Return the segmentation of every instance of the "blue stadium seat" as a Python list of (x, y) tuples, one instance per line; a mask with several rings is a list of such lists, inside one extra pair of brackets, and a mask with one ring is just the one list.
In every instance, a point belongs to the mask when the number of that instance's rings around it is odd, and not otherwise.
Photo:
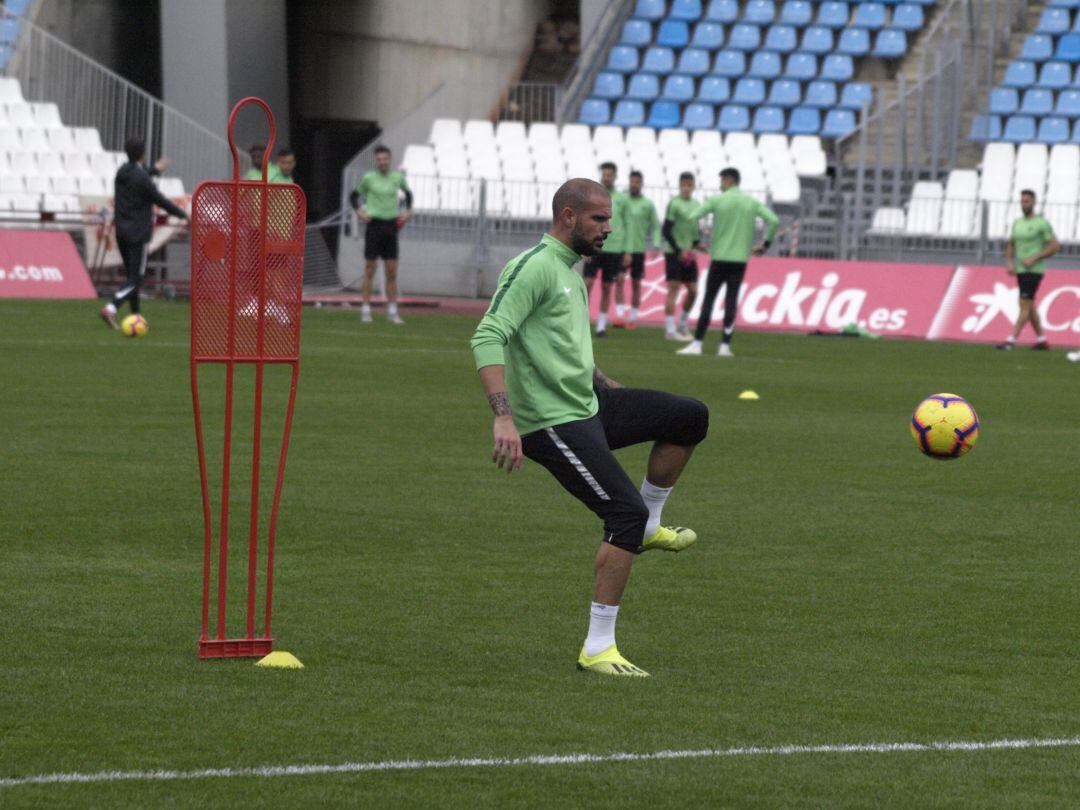
[(798, 52), (789, 56), (786, 65), (784, 78), (801, 81), (807, 81), (816, 78), (818, 71), (817, 60), (815, 55)]
[(658, 97), (660, 91), (659, 82), (659, 78), (654, 74), (637, 73), (632, 76), (629, 83), (626, 94), (627, 98), (636, 100), (649, 101)]
[(655, 45), (677, 49), (686, 47), (689, 42), (689, 28), (686, 22), (671, 19), (662, 21), (658, 30)]
[(687, 105), (682, 121), (682, 128), (689, 130), (706, 129), (712, 129), (715, 124), (715, 111), (713, 106), (709, 104), (696, 103)]
[(703, 75), (709, 71), (710, 63), (709, 53), (705, 50), (694, 48), (686, 48), (681, 52), (678, 62), (677, 73), (686, 75), (695, 76)]
[(834, 0), (830, 0), (821, 4), (818, 11), (816, 23), (820, 26), (824, 26), (830, 28), (844, 28), (848, 23), (850, 15), (847, 3)]
[[(1048, 7), (1066, 8), (1071, 9), (1080, 8), (1080, 0), (1049, 0)], [(10, 8), (11, 3), (8, 3), (8, 7)]]
[(821, 132), (821, 137), (832, 138), (837, 138), (845, 136), (854, 130), (856, 125), (856, 117), (854, 112), (849, 110), (833, 109), (827, 113)]
[(665, 74), (673, 72), (675, 67), (675, 59), (673, 49), (656, 46), (652, 46), (646, 50), (641, 67), (641, 71)]
[(714, 75), (732, 78), (742, 76), (746, 71), (746, 60), (745, 55), (742, 51), (728, 50), (723, 50), (717, 53), (712, 72)]
[(883, 29), (887, 23), (887, 16), (884, 4), (877, 2), (865, 2), (857, 5), (851, 25), (855, 27), (876, 30)]
[(803, 33), (802, 42), (800, 50), (804, 52), (822, 55), (832, 52), (834, 43), (832, 31), (828, 28), (816, 25), (805, 29)]
[(778, 80), (771, 83), (767, 104), (778, 107), (787, 108), (798, 106), (802, 99), (801, 84), (790, 80)]
[(658, 101), (652, 104), (650, 110), (647, 122), (647, 126), (658, 129), (670, 128), (678, 126), (680, 122), (680, 113), (679, 106), (676, 102)]
[(594, 85), (592, 96), (596, 98), (611, 99), (621, 98), (624, 94), (625, 90), (623, 75), (615, 72), (600, 72), (597, 75)]
[(11, 45), (3, 42), (0, 46), (0, 73), (2, 73), (5, 69), (12, 56), (13, 49)]
[(760, 51), (753, 56), (747, 75), (751, 77), (771, 80), (780, 76), (782, 68), (780, 55), (774, 52)]
[(777, 24), (770, 27), (767, 31), (764, 45), (764, 49), (770, 51), (775, 51), (781, 53), (788, 53), (797, 49), (797, 35), (796, 30), (793, 26), (781, 24)]
[(682, 75), (669, 75), (664, 82), (663, 89), (660, 98), (665, 101), (686, 102), (694, 98), (695, 92), (694, 80), (688, 76)]
[(716, 50), (723, 46), (724, 40), (724, 28), (720, 24), (706, 21), (700, 23), (695, 27), (693, 36), (691, 42), (691, 46), (704, 49), (711, 51)]
[(722, 131), (728, 132), (735, 131), (745, 131), (749, 129), (750, 125), (750, 116), (749, 111), (745, 106), (730, 104), (724, 106), (721, 110), (717, 128)]
[(1017, 116), (1010, 116), (1006, 121), (1002, 139), (1014, 143), (1022, 143), (1035, 140), (1036, 130), (1035, 119), (1029, 116)]
[(728, 78), (715, 76), (708, 76), (703, 79), (700, 86), (698, 94), (698, 100), (702, 102), (707, 102), (717, 104), (722, 104), (728, 101), (730, 97), (730, 83)]
[(777, 107), (763, 106), (756, 109), (754, 115), (752, 129), (755, 133), (772, 133), (783, 132), (785, 128), (785, 115), (783, 110)]
[(695, 21), (701, 18), (702, 14), (702, 9), (701, 0), (673, 0), (668, 16), (671, 19), (683, 21)]
[(857, 82), (850, 82), (845, 85), (841, 94), (841, 98), (838, 106), (845, 109), (849, 109), (859, 111), (863, 109), (865, 105), (871, 101), (873, 97), (873, 86), (867, 83)]
[(634, 100), (620, 100), (616, 106), (611, 121), (612, 124), (623, 127), (640, 126), (644, 124), (645, 120), (644, 104), (640, 101)]
[(25, 15), (32, 1), (33, 0), (7, 0), (4, 5), (9, 13), (14, 15), (21, 16)]
[(765, 84), (761, 79), (749, 78), (742, 78), (736, 83), (732, 99), (735, 104), (740, 104), (750, 106), (754, 106), (763, 103), (766, 97)]
[(1024, 88), (1034, 85), (1036, 82), (1036, 70), (1034, 62), (1017, 60), (1012, 62), (1007, 66), (1004, 78), (1002, 84), (1007, 87)]
[(820, 131), (821, 121), (819, 110), (805, 107), (799, 107), (791, 111), (786, 134), (793, 135), (816, 135)]
[(852, 79), (854, 72), (853, 60), (850, 56), (841, 54), (831, 54), (825, 57), (822, 67), (820, 78), (838, 82), (846, 82)]
[(629, 46), (642, 47), (649, 45), (652, 40), (652, 27), (648, 21), (632, 19), (624, 23), (620, 44)]
[(1038, 86), (1051, 89), (1060, 89), (1066, 87), (1071, 83), (1072, 77), (1072, 70), (1069, 64), (1062, 62), (1048, 62), (1043, 64), (1039, 73)]
[(607, 124), (610, 118), (610, 106), (608, 100), (596, 99), (590, 98), (583, 102), (578, 120), (580, 123), (594, 125)]
[(1021, 60), (1041, 62), (1052, 58), (1054, 47), (1054, 42), (1052, 37), (1034, 34), (1026, 37), (1020, 53), (1017, 58)]
[(1048, 144), (1066, 143), (1069, 139), (1070, 130), (1069, 123), (1066, 119), (1057, 117), (1045, 117), (1039, 123), (1037, 135), (1037, 141)]
[(21, 25), (21, 19), (17, 17), (9, 17), (0, 21), (0, 42), (7, 43), (15, 43), (18, 37)]
[(665, 13), (665, 0), (638, 0), (632, 16), (639, 19), (655, 21), (664, 17)]
[(1054, 59), (1072, 63), (1080, 62), (1080, 35), (1072, 33), (1063, 36), (1058, 39), (1057, 46), (1054, 55)]
[(881, 58), (900, 58), (907, 52), (907, 41), (905, 32), (891, 29), (884, 29), (878, 33), (872, 55)]
[(976, 141), (993, 141), (1000, 140), (1002, 135), (1001, 119), (997, 116), (981, 115), (973, 118), (971, 129), (969, 135), (969, 139)]
[(1071, 118), (1080, 118), (1080, 90), (1066, 90), (1059, 93), (1055, 108), (1055, 113), (1060, 116), (1065, 116)]
[(870, 50), (870, 35), (867, 29), (846, 28), (841, 31), (837, 47), (837, 53), (844, 54), (855, 57), (866, 56)]
[(609, 57), (606, 70), (624, 73), (628, 73), (637, 70), (638, 66), (638, 53), (637, 48), (621, 45), (612, 48)]
[(737, 0), (710, 0), (705, 19), (709, 21), (724, 24), (733, 24), (739, 19), (739, 8)]
[(758, 49), (761, 41), (760, 34), (760, 28), (756, 25), (741, 23), (734, 26), (731, 30), (728, 46), (731, 49), (746, 51), (753, 51)]
[(1019, 108), (1019, 96), (1017, 90), (1013, 88), (995, 87), (990, 92), (988, 112), (995, 115), (1010, 115), (1016, 113)]
[(1080, 144), (1080, 121), (1076, 121), (1073, 126), (1072, 136), (1069, 143)]
[(781, 10), (779, 23), (791, 25), (799, 27), (804, 27), (810, 23), (812, 19), (813, 13), (812, 5), (806, 0), (786, 0)]
[(1042, 88), (1028, 88), (1023, 95), (1020, 111), (1022, 115), (1040, 116), (1047, 115), (1052, 112), (1054, 104), (1054, 97), (1053, 92)]
[(1035, 33), (1053, 36), (1063, 34), (1069, 31), (1071, 24), (1070, 12), (1066, 9), (1056, 8), (1046, 8), (1042, 13), (1039, 23), (1036, 29)]
[(743, 16), (744, 22), (750, 23), (762, 26), (770, 24), (774, 20), (776, 13), (775, 3), (771, 0), (749, 0), (746, 6)]
[(837, 88), (835, 83), (828, 81), (817, 80), (810, 82), (807, 86), (804, 102), (804, 106), (827, 109), (837, 106)]
[(893, 28), (910, 32), (919, 31), (924, 25), (925, 20), (923, 10), (921, 6), (910, 3), (903, 3), (895, 7), (893, 12), (891, 24)]

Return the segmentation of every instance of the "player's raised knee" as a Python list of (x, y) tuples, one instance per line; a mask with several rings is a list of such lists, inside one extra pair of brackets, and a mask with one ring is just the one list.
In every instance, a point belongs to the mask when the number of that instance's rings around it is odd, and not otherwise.
[(709, 424), (709, 411), (705, 404), (695, 398), (687, 397), (684, 400), (684, 414), (681, 423), (681, 440), (677, 443), (685, 445), (695, 445), (703, 441), (707, 436)]

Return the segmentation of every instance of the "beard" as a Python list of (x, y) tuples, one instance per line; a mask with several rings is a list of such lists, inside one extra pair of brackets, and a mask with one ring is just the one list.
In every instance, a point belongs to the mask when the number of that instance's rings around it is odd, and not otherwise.
[(598, 254), (601, 250), (593, 242), (585, 238), (583, 231), (576, 225), (570, 236), (571, 240), (571, 248), (577, 253), (582, 256), (593, 256)]

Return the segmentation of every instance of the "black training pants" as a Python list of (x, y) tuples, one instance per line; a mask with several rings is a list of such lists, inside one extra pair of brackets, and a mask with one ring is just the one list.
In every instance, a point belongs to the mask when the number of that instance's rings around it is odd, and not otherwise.
[(117, 242), (126, 273), (126, 282), (115, 294), (112, 302), (115, 307), (119, 308), (125, 300), (129, 301), (132, 313), (139, 313), (140, 309), (139, 295), (146, 268), (148, 245), (144, 242), (128, 242), (118, 237)]
[(713, 260), (710, 265), (704, 297), (695, 333), (695, 340), (702, 341), (709, 327), (716, 297), (721, 286), (726, 284), (724, 316), (724, 327), (726, 331), (734, 325), (737, 312), (738, 297), (747, 264)]

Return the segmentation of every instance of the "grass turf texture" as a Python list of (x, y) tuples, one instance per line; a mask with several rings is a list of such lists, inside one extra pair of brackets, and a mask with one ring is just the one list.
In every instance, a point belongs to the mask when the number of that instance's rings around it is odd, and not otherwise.
[[(354, 313), (306, 310), (300, 390), (281, 512), (274, 626), (278, 647), (298, 654), (306, 670), (266, 672), (247, 661), (197, 661), (202, 527), (187, 368), (187, 307), (160, 303), (146, 305), (150, 336), (132, 341), (103, 329), (92, 303), (0, 302), (0, 434), (4, 455), (0, 603), (4, 626), (0, 715), (0, 778), (51, 772), (219, 767), (836, 743), (1056, 737), (1080, 734), (1075, 635), (1077, 461), (1080, 376), (1060, 355), (945, 344), (832, 340), (740, 333), (736, 361), (675, 357), (659, 331), (617, 332), (596, 346), (598, 364), (615, 380), (696, 395), (711, 408), (711, 430), (668, 504), (667, 520), (696, 528), (702, 539), (684, 555), (647, 554), (636, 564), (619, 623), (619, 647), (653, 679), (605, 680), (574, 671), (585, 627), (599, 525), (534, 464), (509, 478), (490, 464), (490, 421), (467, 346), (474, 319), (413, 314), (407, 326), (361, 325)], [(665, 762), (0, 788), (0, 805), (21, 806), (434, 805), (579, 806), (614, 800), (633, 805), (1076, 805), (1080, 750), (810, 755)], [(982, 439), (971, 455), (953, 463), (921, 456), (908, 434), (909, 412), (926, 394), (961, 393), (981, 415)], [(642, 475), (647, 447), (618, 454), (635, 480)], [(280, 412), (283, 376), (277, 374), (267, 413)], [(251, 430), (246, 403), (236, 411), (240, 434)], [(237, 546), (246, 538), (246, 518), (234, 518)], [(748, 387), (762, 394), (758, 403), (736, 399)]]

